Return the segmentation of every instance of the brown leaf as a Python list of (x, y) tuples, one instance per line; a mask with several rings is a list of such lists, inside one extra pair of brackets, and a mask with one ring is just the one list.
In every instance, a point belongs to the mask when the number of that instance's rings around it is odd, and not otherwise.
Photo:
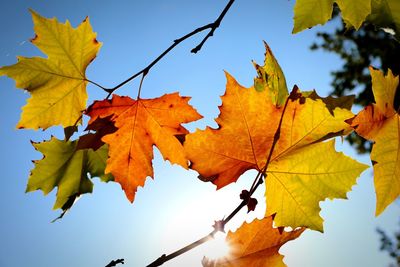
[(78, 149), (87, 149), (91, 148), (94, 150), (96, 150), (101, 147), (104, 143), (101, 139), (103, 138), (102, 137), (108, 134), (114, 133), (117, 129), (114, 124), (115, 123), (111, 120), (111, 116), (110, 116), (102, 118), (98, 117), (85, 129), (88, 130), (97, 131), (94, 133), (88, 133), (80, 137), (78, 141), (77, 148)]

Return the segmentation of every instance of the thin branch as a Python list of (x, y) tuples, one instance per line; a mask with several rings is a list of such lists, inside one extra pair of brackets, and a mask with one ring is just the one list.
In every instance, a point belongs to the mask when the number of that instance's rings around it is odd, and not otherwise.
[(236, 0), (230, 0), (221, 13), (217, 19), (212, 23), (210, 23), (198, 28), (187, 34), (173, 41), (171, 45), (147, 66), (122, 82), (115, 86), (111, 88), (106, 88), (95, 82), (87, 79), (88, 82), (93, 84), (97, 86), (103, 90), (108, 93), (107, 98), (116, 90), (139, 76), (142, 75), (142, 80), (154, 65), (155, 65), (165, 56), (173, 49), (182, 42), (191, 37), (195, 35), (208, 29), (210, 29), (209, 33), (205, 37), (201, 42), (201, 43), (191, 50), (192, 53), (196, 53), (200, 51), (205, 42), (213, 35), (215, 31), (220, 25), (224, 17), (234, 2)]
[(88, 79), (85, 80), (90, 83), (91, 83), (96, 86), (104, 90), (105, 91), (110, 90), (106, 88), (95, 82)]
[(280, 132), (286, 108), (290, 99), (296, 99), (299, 90), (295, 87), (290, 94), (286, 100), (284, 105), (278, 126), (275, 132), (273, 141), (267, 159), (266, 163), (263, 169), (259, 170), (251, 187), (249, 191), (249, 198), (247, 199), (243, 199), (237, 207), (225, 218), (219, 221), (216, 221), (214, 225), (214, 230), (207, 235), (200, 239), (168, 255), (164, 254), (153, 262), (146, 267), (153, 267), (160, 266), (166, 262), (196, 247), (214, 238), (214, 236), (218, 231), (224, 232), (224, 227), (242, 208), (246, 206), (249, 199), (261, 184), (263, 184), (267, 169), (271, 160), (273, 152), (278, 141), (280, 137)]
[(201, 50), (202, 47), (207, 40), (213, 35), (215, 31), (220, 25), (225, 15), (228, 11), (235, 0), (230, 0), (229, 2), (220, 15), (214, 23), (212, 23), (212, 27), (208, 34), (205, 37), (196, 47), (191, 50), (192, 53), (196, 53)]
[(148, 267), (154, 267), (159, 266), (168, 261), (192, 249), (214, 238), (214, 235), (219, 231), (214, 229), (211, 233), (196, 241), (172, 253), (168, 255), (164, 254), (156, 260), (147, 266)]
[(118, 264), (124, 264), (124, 259), (116, 259), (118, 260), (113, 260), (108, 264), (104, 267), (113, 267), (117, 265)]

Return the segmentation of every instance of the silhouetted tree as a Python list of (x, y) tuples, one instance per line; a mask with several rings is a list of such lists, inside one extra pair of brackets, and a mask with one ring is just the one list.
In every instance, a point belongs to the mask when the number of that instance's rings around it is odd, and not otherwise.
[(387, 235), (384, 231), (378, 228), (377, 231), (379, 234), (381, 238), (381, 245), (380, 250), (385, 251), (394, 259), (395, 263), (391, 264), (390, 263), (390, 267), (396, 267), (394, 266), (400, 267), (400, 232), (395, 233), (394, 237), (392, 238)]

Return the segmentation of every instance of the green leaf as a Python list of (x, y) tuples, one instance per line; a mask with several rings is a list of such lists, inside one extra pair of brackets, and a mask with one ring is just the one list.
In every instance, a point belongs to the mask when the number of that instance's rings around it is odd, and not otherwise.
[(292, 33), (297, 33), (305, 29), (310, 28), (316, 25), (320, 24), (324, 24), (330, 19), (332, 15), (333, 7), (334, 0), (297, 0), (294, 7), (294, 27)]
[(56, 187), (58, 187), (56, 200), (53, 209), (60, 208), (64, 210), (69, 209), (77, 197), (86, 193), (91, 193), (93, 189), (93, 185), (89, 178), (96, 177), (100, 177), (102, 181), (108, 182), (114, 178), (109, 174), (104, 174), (106, 163), (108, 148), (104, 146), (95, 151), (89, 149), (77, 150), (76, 148), (78, 141), (61, 141), (52, 136), (51, 140), (40, 143), (33, 143), (33, 146), (44, 155), (43, 159), (34, 162), (35, 165), (29, 178), (26, 193), (40, 189), (46, 195)]
[(353, 27), (358, 30), (366, 18), (371, 12), (371, 0), (336, 0), (336, 2), (340, 8), (342, 16), (343, 19), (348, 29), (349, 28)]
[(264, 66), (260, 66), (253, 62), (254, 65), (257, 71), (258, 75), (254, 80), (254, 88), (260, 92), (264, 90), (268, 87), (269, 89), (267, 90), (271, 97), (273, 103), (279, 106), (285, 103), (285, 101), (288, 95), (288, 91), (286, 83), (285, 77), (281, 68), (273, 54), (270, 48), (266, 42), (264, 43), (266, 50), (264, 64)]
[(348, 28), (353, 27), (358, 29), (366, 18), (371, 12), (371, 0), (297, 0), (294, 9), (294, 27), (292, 33), (296, 33), (308, 28), (314, 27), (319, 24), (325, 24), (332, 17), (333, 5), (336, 1), (341, 11), (343, 20), (344, 20)]

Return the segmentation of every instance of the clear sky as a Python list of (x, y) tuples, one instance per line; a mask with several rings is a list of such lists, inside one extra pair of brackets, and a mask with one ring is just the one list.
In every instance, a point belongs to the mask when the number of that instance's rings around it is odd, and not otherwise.
[[(214, 221), (228, 214), (238, 203), (238, 194), (251, 183), (254, 172), (245, 173), (238, 183), (216, 192), (214, 186), (197, 180), (195, 173), (162, 161), (157, 150), (154, 162), (155, 180), (148, 179), (145, 187), (139, 189), (132, 206), (117, 183), (104, 184), (95, 179), (94, 193), (82, 197), (61, 221), (50, 223), (60, 212), (51, 210), (55, 197), (55, 191), (44, 197), (41, 192), (24, 193), (30, 170), (33, 166), (31, 160), (43, 157), (30, 145), (30, 140), (39, 141), (49, 139), (51, 134), (61, 137), (60, 128), (55, 127), (46, 131), (14, 130), (22, 107), (29, 96), (16, 88), (13, 80), (1, 76), (0, 81), (1, 110), (0, 147), (1, 151), (2, 183), (0, 198), (0, 267), (47, 266), (67, 267), (74, 266), (104, 266), (112, 259), (125, 258), (127, 266), (144, 266), (164, 253), (169, 253), (208, 233)], [(179, 90), (181, 94), (193, 97), (190, 103), (205, 117), (201, 121), (188, 125), (190, 130), (216, 124), (213, 120), (218, 114), (219, 97), (225, 91), (225, 78), (223, 70), (230, 72), (242, 85), (251, 86), (255, 73), (250, 60), (262, 63), (264, 54), (263, 39), (269, 43), (285, 74), (289, 88), (296, 84), (303, 90), (316, 89), (320, 95), (326, 95), (330, 89), (330, 72), (340, 66), (340, 60), (334, 55), (318, 51), (313, 53), (308, 49), (320, 27), (294, 35), (291, 34), (294, 1), (237, 0), (214, 35), (197, 55), (189, 54), (190, 49), (197, 45), (203, 35), (188, 40), (171, 53), (153, 68), (144, 82), (142, 97), (149, 98)], [(56, 17), (61, 21), (68, 19), (76, 27), (87, 15), (103, 46), (96, 59), (87, 70), (88, 78), (108, 87), (115, 85), (146, 65), (166, 48), (175, 39), (215, 19), (226, 4), (225, 0), (190, 1), (186, 0), (122, 1), (17, 1), (1, 2), (0, 17), (1, 32), (0, 53), (0, 65), (15, 64), (17, 55), (32, 56), (42, 54), (28, 40), (35, 35), (28, 7), (47, 17)], [(298, 240), (289, 243), (280, 250), (285, 255), (285, 262), (291, 267), (323, 267), (388, 266), (389, 258), (379, 251), (379, 237), (375, 231), (377, 226), (391, 233), (397, 228), (400, 211), (398, 203), (393, 204), (378, 218), (374, 218), (375, 202), (371, 168), (358, 179), (358, 183), (348, 195), (348, 200), (335, 200), (321, 203), (325, 234), (307, 230)], [(205, 245), (170, 262), (164, 266), (200, 266), (201, 257), (211, 249), (209, 245)], [(135, 81), (120, 89), (117, 94), (136, 96), (139, 81)], [(369, 164), (368, 156), (359, 157), (347, 144), (337, 146), (348, 155), (356, 156), (359, 161)], [(89, 84), (90, 101), (105, 98), (105, 93)], [(257, 194), (259, 202), (258, 212), (248, 215), (247, 220), (263, 214), (263, 193), (261, 189)], [(245, 217), (244, 210), (227, 227), (235, 229)], [(334, 22), (324, 26), (323, 30), (332, 30), (336, 26)]]

